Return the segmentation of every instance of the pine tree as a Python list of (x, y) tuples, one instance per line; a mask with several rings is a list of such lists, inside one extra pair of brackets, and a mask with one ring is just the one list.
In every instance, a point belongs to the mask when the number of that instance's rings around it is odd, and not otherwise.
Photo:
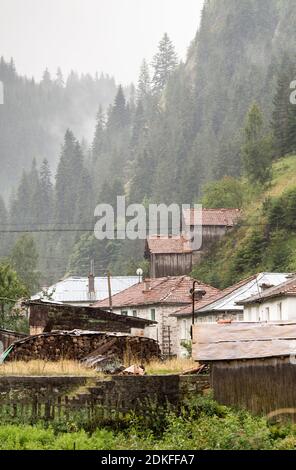
[(258, 183), (265, 184), (271, 177), (272, 149), (271, 139), (270, 136), (265, 134), (263, 123), (263, 116), (261, 111), (257, 104), (254, 104), (251, 108), (247, 116), (246, 125), (244, 130), (245, 138), (245, 142), (242, 148), (244, 170), (251, 183)]
[(146, 121), (146, 118), (143, 106), (142, 101), (139, 101), (137, 105), (132, 129), (131, 146), (134, 148), (140, 142), (142, 134), (144, 130)]
[(149, 67), (146, 61), (147, 60), (143, 60), (140, 70), (140, 73), (138, 81), (137, 92), (137, 102), (141, 102), (146, 103), (146, 101), (150, 95), (151, 93), (151, 82), (149, 70)]
[(292, 120), (293, 110), (292, 112), (289, 96), (291, 92), (290, 88), (290, 84), (294, 76), (293, 71), (294, 67), (289, 57), (285, 56), (281, 64), (278, 76), (277, 87), (273, 103), (274, 105), (272, 124), (275, 146), (277, 152), (277, 156), (280, 157), (285, 155), (290, 152), (293, 148), (292, 142), (293, 138), (293, 132), (291, 132), (291, 127), (293, 127)]
[(0, 328), (7, 328), (10, 326), (9, 315), (8, 315), (11, 308), (15, 305), (16, 301), (28, 294), (25, 287), (18, 278), (17, 274), (8, 263), (0, 264)]
[(39, 195), (40, 193), (40, 184), (39, 173), (37, 167), (36, 159), (33, 159), (30, 171), (28, 175), (28, 179), (30, 182), (30, 201), (28, 209), (27, 218), (30, 224), (34, 224), (32, 225), (37, 226), (41, 218), (40, 205)]
[(60, 67), (57, 69), (56, 78), (55, 82), (58, 87), (62, 88), (66, 85), (65, 84), (62, 72)]
[(32, 236), (27, 234), (20, 237), (13, 248), (10, 257), (11, 264), (17, 273), (20, 280), (26, 288), (27, 292), (31, 295), (39, 289), (39, 282), (40, 274), (37, 270), (38, 262), (38, 254), (36, 245), (34, 240)]
[(96, 120), (96, 124), (95, 133), (92, 145), (92, 154), (93, 160), (96, 160), (100, 155), (103, 149), (104, 143), (104, 138), (105, 124), (106, 126), (105, 120), (105, 116), (103, 111), (102, 106), (100, 106), (97, 115)]
[(77, 197), (77, 187), (82, 171), (83, 166), (81, 149), (79, 144), (75, 138), (73, 133), (68, 129), (66, 132), (64, 142), (56, 176), (55, 197), (55, 205), (56, 219), (58, 223), (67, 223), (65, 222), (73, 223), (75, 213)]
[[(0, 195), (0, 230), (4, 231), (9, 229), (8, 222), (9, 221), (8, 214), (5, 203), (2, 197)], [(0, 233), (0, 258), (1, 258), (7, 255), (8, 239), (9, 235), (4, 233)]]
[(30, 203), (31, 205), (31, 189), (29, 177), (27, 173), (24, 170), (14, 199), (12, 200), (10, 208), (10, 221), (14, 228), (29, 228), (30, 224), (31, 214)]
[(51, 88), (52, 84), (51, 75), (47, 68), (46, 69), (43, 74), (41, 82), (41, 85), (44, 89), (49, 90)]
[(107, 123), (109, 129), (115, 131), (119, 131), (125, 127), (128, 123), (128, 111), (125, 97), (123, 91), (122, 85), (119, 85), (116, 97), (108, 120), (108, 125)]
[(52, 177), (51, 172), (48, 161), (44, 159), (41, 166), (40, 171), (40, 185), (39, 198), (40, 214), (40, 218), (39, 222), (44, 223), (52, 223), (53, 219), (53, 201), (54, 195), (53, 190)]
[(177, 65), (177, 56), (173, 44), (166, 33), (165, 33), (159, 44), (158, 51), (156, 55), (154, 56), (152, 64), (154, 71), (152, 82), (153, 90), (155, 94), (161, 93), (164, 89), (171, 75), (175, 69)]

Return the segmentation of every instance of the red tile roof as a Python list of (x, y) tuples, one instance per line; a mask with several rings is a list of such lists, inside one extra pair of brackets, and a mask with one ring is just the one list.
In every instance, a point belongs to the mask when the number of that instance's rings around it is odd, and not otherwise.
[[(254, 275), (242, 280), (237, 283), (222, 290), (218, 290), (215, 292), (211, 293), (211, 295), (204, 297), (198, 302), (196, 304), (195, 313), (202, 309), (215, 302), (222, 299), (233, 292), (246, 284), (257, 277), (257, 275)], [(187, 316), (192, 312), (191, 306), (183, 307), (170, 315), (178, 317)]]
[(192, 250), (190, 246), (190, 243), (183, 235), (179, 236), (169, 236), (171, 237), (160, 235), (155, 235), (147, 237), (147, 247), (150, 252), (154, 254), (179, 254), (192, 253)]
[[(235, 225), (241, 215), (241, 211), (238, 209), (202, 209), (202, 226), (218, 226), (231, 227)], [(186, 226), (193, 226), (198, 225), (199, 221), (198, 214), (195, 209), (187, 209), (183, 211), (184, 222)]]
[[(157, 304), (178, 305), (182, 305), (191, 304), (191, 297), (189, 292), (192, 287), (194, 279), (188, 276), (178, 276), (174, 277), (169, 277), (153, 279), (149, 279), (143, 282), (129, 288), (117, 294), (112, 297), (112, 303), (113, 307), (118, 308), (132, 306), (132, 307)], [(217, 288), (201, 283), (200, 284), (201, 288), (206, 291), (206, 296), (219, 292)], [(107, 308), (109, 304), (108, 298), (93, 305), (95, 307)]]
[(284, 296), (296, 296), (296, 274), (291, 279), (277, 286), (268, 288), (263, 292), (258, 295), (252, 296), (237, 303), (240, 305), (255, 303), (259, 303), (267, 299)]

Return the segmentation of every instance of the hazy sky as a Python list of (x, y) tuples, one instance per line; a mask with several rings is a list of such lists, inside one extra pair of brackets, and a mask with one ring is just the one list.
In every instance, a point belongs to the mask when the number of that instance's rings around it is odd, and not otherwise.
[(14, 57), (18, 72), (40, 79), (43, 70), (47, 67), (54, 74), (59, 65), (65, 74), (72, 70), (94, 73), (103, 71), (115, 76), (116, 81), (126, 83), (137, 79), (139, 67), (144, 57), (150, 62), (162, 35), (166, 31), (172, 39), (180, 58), (185, 58), (187, 49), (198, 28), (203, 0), (0, 0), (0, 54), (7, 58)]

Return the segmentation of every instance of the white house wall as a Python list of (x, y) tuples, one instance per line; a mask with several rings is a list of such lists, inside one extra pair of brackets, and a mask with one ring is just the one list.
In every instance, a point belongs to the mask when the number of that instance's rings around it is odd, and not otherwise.
[(296, 320), (296, 297), (281, 297), (283, 298), (270, 299), (265, 301), (260, 304), (250, 304), (245, 306), (244, 311), (244, 321), (250, 322), (267, 321), (287, 321)]

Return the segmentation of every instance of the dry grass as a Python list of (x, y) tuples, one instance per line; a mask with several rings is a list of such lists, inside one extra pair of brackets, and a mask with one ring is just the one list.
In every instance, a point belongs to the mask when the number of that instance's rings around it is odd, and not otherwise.
[(77, 361), (63, 360), (56, 362), (49, 362), (41, 360), (34, 360), (26, 362), (22, 361), (8, 362), (0, 365), (0, 376), (64, 376), (85, 376), (89, 377), (98, 376), (98, 373), (93, 369), (87, 368), (78, 362)]
[(147, 374), (152, 375), (152, 374), (163, 375), (178, 373), (180, 373), (198, 366), (198, 364), (191, 358), (174, 358), (169, 360), (163, 361), (158, 360), (152, 361), (145, 367)]

